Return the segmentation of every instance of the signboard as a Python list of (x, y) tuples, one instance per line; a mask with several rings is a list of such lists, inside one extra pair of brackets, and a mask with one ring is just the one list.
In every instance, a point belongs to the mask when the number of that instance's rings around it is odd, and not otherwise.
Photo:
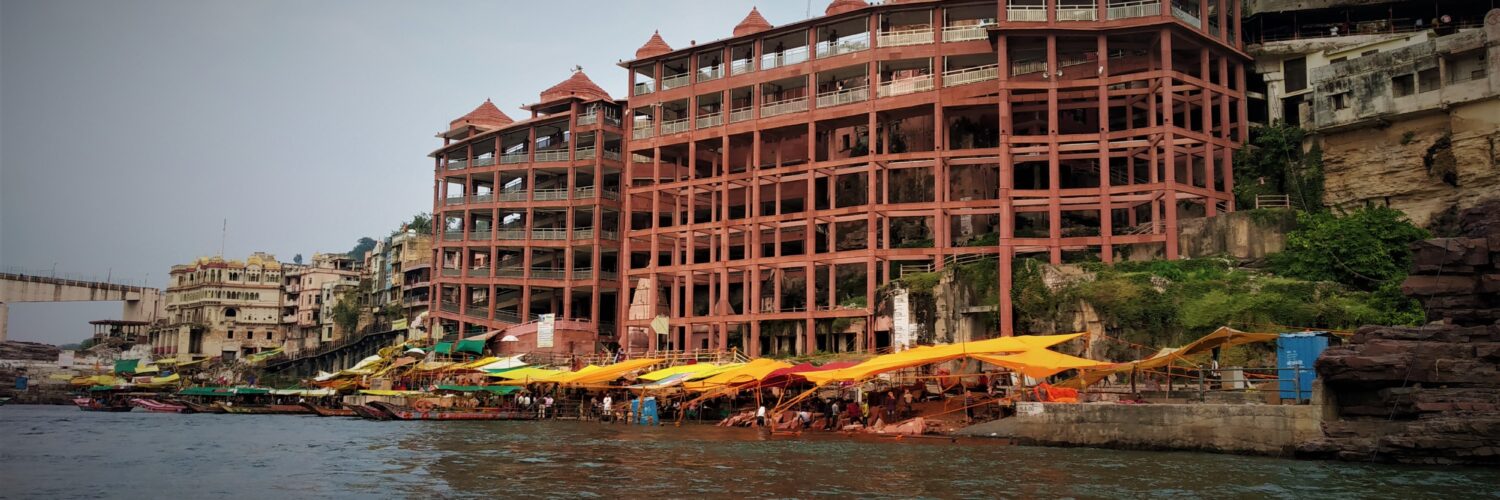
[(537, 348), (550, 348), (554, 347), (554, 331), (555, 315), (551, 313), (540, 315), (537, 330)]
[(76, 353), (72, 350), (64, 350), (59, 352), (59, 357), (57, 363), (59, 368), (73, 368), (76, 358)]
[(1044, 405), (1039, 402), (1016, 402), (1015, 405), (1017, 416), (1038, 416), (1044, 413)]
[(893, 298), (893, 330), (892, 347), (894, 351), (898, 352), (903, 350), (913, 342), (912, 333), (912, 326), (910, 320), (909, 293), (906, 289), (901, 289)]
[(391, 324), (391, 330), (404, 330), (408, 329), (408, 322), (406, 318), (398, 318), (400, 319), (393, 320)]
[(650, 325), (654, 332), (659, 335), (667, 334), (668, 328), (668, 317), (664, 315), (658, 315), (651, 321)]

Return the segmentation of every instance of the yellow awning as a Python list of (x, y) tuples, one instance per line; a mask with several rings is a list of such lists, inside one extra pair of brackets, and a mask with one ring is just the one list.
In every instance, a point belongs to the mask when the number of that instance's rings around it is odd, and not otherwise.
[(900, 352), (875, 357), (857, 365), (836, 370), (806, 372), (799, 375), (818, 385), (839, 381), (861, 381), (886, 372), (952, 360), (974, 354), (1012, 353), (1045, 348), (1077, 338), (1083, 333), (1057, 335), (1036, 335), (1005, 337), (971, 342), (934, 346), (924, 346)]
[(1094, 370), (1086, 370), (1078, 376), (1058, 384), (1062, 387), (1081, 388), (1099, 381), (1113, 374), (1129, 372), (1133, 370), (1147, 370), (1167, 366), (1175, 361), (1185, 359), (1189, 356), (1208, 352), (1215, 348), (1229, 347), (1244, 344), (1275, 341), (1280, 335), (1275, 333), (1252, 333), (1239, 331), (1228, 327), (1222, 327), (1217, 330), (1184, 346), (1174, 349), (1163, 349), (1151, 357), (1137, 361), (1115, 364), (1106, 368)]
[(554, 370), (537, 367), (525, 367), (498, 373), (489, 374), (490, 377), (499, 378), (509, 380), (549, 380), (562, 374), (569, 373), (565, 370)]
[(709, 371), (720, 367), (710, 363), (698, 363), (694, 364), (679, 365), (658, 370), (641, 375), (637, 378), (647, 381), (654, 382), (679, 374), (694, 374)]
[(683, 387), (689, 390), (703, 391), (731, 385), (745, 384), (758, 381), (766, 377), (770, 373), (777, 370), (794, 366), (785, 362), (764, 358), (756, 358), (737, 368), (727, 370), (715, 375), (696, 382), (685, 383)]
[(427, 372), (445, 369), (455, 365), (456, 363), (445, 361), (434, 361), (430, 362), (423, 362), (417, 365), (415, 369), (416, 371)]
[(974, 359), (1010, 369), (1036, 379), (1041, 379), (1071, 369), (1092, 369), (1108, 367), (1113, 364), (1069, 355), (1046, 349), (1036, 349), (1014, 354), (1002, 355), (980, 354), (970, 355)]
[(585, 369), (575, 373), (559, 377), (554, 381), (566, 385), (580, 385), (606, 383), (619, 378), (632, 371), (640, 370), (661, 363), (663, 359), (645, 358), (631, 360), (600, 367), (593, 370)]
[(150, 381), (148, 382), (137, 384), (146, 387), (158, 387), (175, 384), (180, 381), (180, 376), (174, 373), (174, 374), (164, 377), (151, 377)]
[(146, 364), (138, 367), (133, 373), (136, 375), (142, 375), (152, 373), (159, 373), (160, 370), (159, 367), (153, 364)]
[(487, 365), (501, 361), (503, 359), (496, 357), (487, 357), (473, 361), (453, 366), (451, 369), (456, 370), (478, 370), (482, 367)]

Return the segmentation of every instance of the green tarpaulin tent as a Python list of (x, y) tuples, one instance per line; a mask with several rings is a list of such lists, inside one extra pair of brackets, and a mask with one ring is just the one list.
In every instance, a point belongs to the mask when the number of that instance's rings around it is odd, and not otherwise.
[(469, 386), (447, 385), (439, 385), (436, 389), (443, 390), (461, 392), (472, 392), (485, 391), (500, 395), (512, 394), (522, 389), (518, 386)]
[(118, 374), (127, 373), (135, 373), (138, 368), (139, 360), (137, 359), (132, 359), (128, 360), (116, 360), (114, 368), (114, 373)]

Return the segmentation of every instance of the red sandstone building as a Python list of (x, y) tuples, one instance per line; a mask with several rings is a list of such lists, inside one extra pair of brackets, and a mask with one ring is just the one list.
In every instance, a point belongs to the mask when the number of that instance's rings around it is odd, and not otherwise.
[[(938, 270), (957, 262), (989, 262), (998, 267), (998, 333), (1012, 334), (1010, 283), (1016, 259), (1112, 261), (1136, 256), (1177, 257), (1177, 219), (1232, 210), (1232, 156), (1247, 133), (1238, 3), (1231, 0), (1109, 0), (889, 1), (875, 7), (858, 0), (835, 0), (823, 16), (774, 28), (755, 10), (725, 39), (673, 50), (658, 33), (624, 65), (631, 75), (625, 164), (603, 153), (584, 161), (556, 141), (537, 142), (567, 126), (619, 150), (624, 129), (618, 123), (575, 124), (587, 106), (620, 110), (601, 90), (586, 97), (549, 91), (525, 123), (513, 123), (489, 106), (455, 122), (438, 157), (435, 209), (449, 225), (438, 244), (440, 321), (465, 331), (505, 328), (525, 334), (525, 320), (543, 310), (576, 320), (577, 352), (592, 330), (630, 350), (737, 348), (755, 354), (876, 349), (890, 344), (892, 326), (878, 290), (905, 272)], [(594, 187), (596, 195), (548, 201), (556, 186)], [(511, 200), (483, 198), (510, 185), (531, 193)], [(480, 166), (486, 155), (517, 155), (518, 163)], [(538, 231), (570, 230), (563, 241), (535, 237)], [(582, 268), (607, 269), (622, 276), (568, 273)], [(606, 320), (622, 325), (620, 338), (597, 326)], [(665, 315), (669, 328), (659, 336), (650, 325)], [(585, 227), (608, 229), (582, 238), (570, 232)]]
[[(432, 287), (440, 305), (432, 314), (445, 333), (470, 335), (503, 330), (517, 341), (496, 344), (506, 352), (549, 351), (563, 353), (593, 353), (599, 341), (613, 340), (619, 280), (620, 198), (623, 148), (622, 107), (579, 70), (565, 81), (541, 93), (540, 102), (525, 107), (533, 116), (515, 122), (488, 101), (439, 134), (445, 145), (430, 155), (435, 158), (434, 217), (437, 236), (433, 254), (439, 271)], [(538, 345), (537, 319), (546, 314), (556, 317), (553, 345)]]

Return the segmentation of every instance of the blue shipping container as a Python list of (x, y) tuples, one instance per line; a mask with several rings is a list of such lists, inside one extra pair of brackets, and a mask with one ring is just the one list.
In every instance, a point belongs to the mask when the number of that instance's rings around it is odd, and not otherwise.
[(1327, 332), (1282, 333), (1277, 340), (1277, 356), (1280, 399), (1310, 400), (1316, 374), (1313, 368), (1314, 362), (1328, 346), (1329, 338)]

